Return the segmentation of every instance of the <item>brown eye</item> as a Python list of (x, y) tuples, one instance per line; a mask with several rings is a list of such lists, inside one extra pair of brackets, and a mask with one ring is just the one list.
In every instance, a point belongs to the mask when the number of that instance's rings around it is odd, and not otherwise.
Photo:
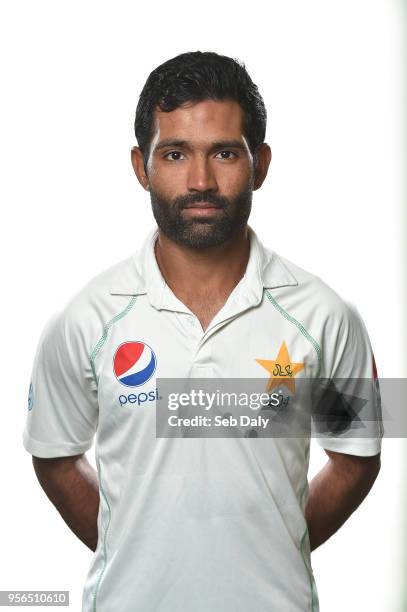
[[(231, 155), (237, 158), (237, 154), (233, 152), (228, 150), (223, 150), (225, 151), (221, 151), (218, 155), (222, 155), (221, 159), (227, 160), (232, 159), (234, 158), (229, 156)], [(225, 153), (228, 156), (224, 156)]]
[[(169, 160), (170, 161), (179, 161), (180, 157), (178, 157), (182, 155), (182, 153), (178, 151), (171, 151), (164, 155), (164, 158)], [(179, 156), (177, 157), (170, 157), (168, 156)]]

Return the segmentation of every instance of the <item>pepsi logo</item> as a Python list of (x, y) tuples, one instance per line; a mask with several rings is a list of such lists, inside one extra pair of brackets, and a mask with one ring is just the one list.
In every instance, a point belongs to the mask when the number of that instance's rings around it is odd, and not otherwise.
[(114, 373), (118, 381), (122, 384), (129, 387), (136, 387), (141, 385), (148, 381), (155, 372), (157, 361), (155, 353), (150, 346), (143, 342), (139, 341), (129, 341), (122, 343), (117, 349), (113, 361), (113, 367)]

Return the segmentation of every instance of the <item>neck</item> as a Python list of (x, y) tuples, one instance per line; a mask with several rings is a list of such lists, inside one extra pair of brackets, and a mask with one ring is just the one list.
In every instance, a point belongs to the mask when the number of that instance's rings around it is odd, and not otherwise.
[(196, 249), (177, 244), (159, 230), (157, 240), (155, 244), (155, 256), (162, 275), (170, 288), (182, 294), (186, 293), (195, 295), (212, 293), (228, 289), (232, 290), (243, 276), (247, 267), (250, 251), (250, 245), (247, 226), (238, 232), (229, 240), (223, 244), (205, 249)]

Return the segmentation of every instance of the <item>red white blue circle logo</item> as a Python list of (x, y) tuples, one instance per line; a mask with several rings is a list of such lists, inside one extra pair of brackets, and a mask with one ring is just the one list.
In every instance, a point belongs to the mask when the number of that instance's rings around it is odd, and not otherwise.
[(155, 371), (157, 362), (155, 353), (150, 346), (143, 342), (139, 341), (129, 341), (121, 344), (116, 351), (113, 361), (113, 367), (115, 375), (119, 382), (125, 386), (134, 387), (142, 385), (150, 379)]

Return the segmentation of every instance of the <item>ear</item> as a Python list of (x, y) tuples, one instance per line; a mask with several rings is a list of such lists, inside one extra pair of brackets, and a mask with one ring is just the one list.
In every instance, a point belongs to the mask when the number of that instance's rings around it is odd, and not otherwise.
[(267, 175), (269, 166), (271, 161), (272, 155), (270, 147), (267, 143), (263, 143), (257, 150), (257, 158), (254, 170), (254, 185), (253, 190), (259, 189), (262, 185)]
[(138, 146), (134, 146), (131, 150), (131, 162), (135, 173), (139, 182), (145, 190), (149, 190), (149, 180), (145, 170), (144, 162), (144, 158), (143, 154), (141, 150)]

